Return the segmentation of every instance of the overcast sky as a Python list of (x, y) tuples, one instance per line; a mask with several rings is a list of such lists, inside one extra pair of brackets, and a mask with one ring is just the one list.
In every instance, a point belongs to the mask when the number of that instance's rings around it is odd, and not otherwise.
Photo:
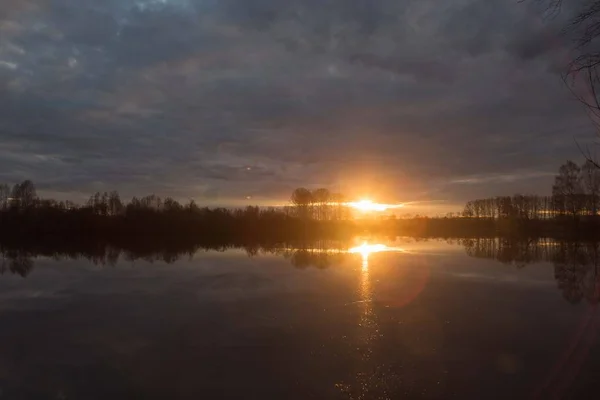
[(548, 194), (555, 171), (568, 158), (581, 159), (573, 138), (584, 141), (594, 134), (583, 109), (574, 101), (558, 75), (568, 61), (568, 41), (559, 35), (564, 15), (546, 20), (539, 5), (505, 0), (3, 0), (0, 6), (0, 182), (12, 183), (29, 178), (35, 182), (41, 194), (79, 199), (97, 191), (117, 189), (126, 197), (151, 193), (210, 204), (228, 204), (263, 203), (287, 201), (292, 188), (325, 186), (358, 197), (366, 196), (389, 202), (435, 200), (452, 206), (473, 198), (521, 192)]

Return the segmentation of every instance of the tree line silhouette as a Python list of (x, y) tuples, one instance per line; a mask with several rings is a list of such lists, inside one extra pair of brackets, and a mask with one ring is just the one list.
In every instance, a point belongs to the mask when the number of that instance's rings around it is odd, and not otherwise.
[(193, 199), (184, 204), (168, 197), (164, 199), (154, 194), (124, 202), (116, 191), (93, 194), (85, 204), (40, 198), (32, 181), (25, 181), (16, 185), (10, 190), (5, 184), (0, 191), (0, 242), (20, 240), (78, 240), (83, 237), (109, 243), (119, 247), (126, 247), (135, 242), (152, 240), (156, 243), (176, 241), (198, 243), (242, 243), (260, 240), (280, 241), (300, 238), (309, 239), (347, 237), (367, 232), (424, 236), (463, 236), (493, 234), (493, 229), (483, 220), (431, 218), (418, 218), (403, 220), (388, 216), (364, 218), (359, 221), (353, 218), (351, 207), (344, 196), (322, 188), (311, 191), (305, 188), (294, 189), (290, 198), (290, 205), (281, 207), (268, 207), (248, 206), (244, 208), (211, 208), (198, 206)]
[(351, 211), (347, 204), (347, 199), (343, 194), (337, 193), (332, 193), (328, 188), (320, 188), (312, 191), (306, 188), (301, 187), (294, 190), (291, 196), (291, 202), (294, 207), (294, 215), (298, 218), (305, 220), (309, 219), (322, 221), (341, 220), (349, 220), (352, 216)]
[(99, 239), (108, 239), (120, 245), (125, 241), (134, 241), (140, 237), (151, 237), (163, 240), (194, 240), (201, 243), (213, 239), (221, 243), (226, 243), (244, 240), (279, 238), (284, 239), (308, 233), (315, 235), (323, 234), (334, 235), (338, 233), (354, 231), (352, 222), (339, 201), (335, 207), (332, 202), (333, 196), (325, 189), (316, 190), (306, 206), (292, 207), (266, 207), (250, 206), (235, 209), (222, 207), (212, 208), (198, 206), (194, 200), (182, 204), (170, 197), (164, 199), (154, 194), (139, 198), (134, 196), (129, 202), (124, 202), (116, 191), (93, 194), (85, 204), (80, 205), (70, 201), (59, 201), (38, 197), (34, 183), (27, 180), (10, 188), (6, 185), (0, 185), (0, 240), (4, 241), (19, 238), (44, 238), (51, 241), (55, 236), (74, 238), (83, 236)]
[(475, 200), (467, 202), (461, 214), (462, 218), (485, 219), (493, 220), (495, 229), (499, 233), (512, 232), (535, 233), (539, 235), (558, 235), (576, 231), (587, 234), (595, 234), (600, 221), (598, 214), (600, 207), (600, 171), (593, 162), (587, 160), (580, 166), (570, 160), (560, 166), (558, 173), (555, 177), (551, 195), (547, 196), (517, 194), (513, 196), (501, 196)]
[(572, 161), (568, 161), (560, 166), (559, 171), (555, 177), (551, 196), (523, 195), (505, 196), (475, 200), (467, 202), (462, 213), (463, 217), (490, 218), (498, 219), (503, 218), (509, 218), (525, 220), (540, 219), (570, 218), (575, 220), (585, 217), (597, 217), (600, 203), (600, 171), (592, 162), (586, 161), (581, 167)]
[(172, 198), (162, 198), (154, 194), (124, 202), (116, 191), (93, 194), (85, 204), (42, 198), (38, 196), (34, 183), (27, 180), (12, 186), (0, 185), (0, 242), (20, 239), (53, 241), (58, 238), (76, 240), (82, 237), (109, 242), (119, 247), (127, 247), (128, 243), (144, 240), (194, 242), (238, 243), (259, 240), (283, 241), (301, 237), (315, 239), (322, 237), (334, 238), (361, 234), (365, 232), (423, 237), (526, 236), (536, 237), (549, 236), (555, 237), (598, 236), (600, 196), (600, 171), (589, 161), (580, 166), (569, 161), (560, 167), (553, 186), (551, 196), (523, 195), (505, 196), (469, 201), (460, 215), (431, 218), (426, 217), (398, 218), (392, 215), (368, 216), (359, 220), (353, 218), (352, 208), (344, 195), (321, 188), (314, 190), (299, 188), (292, 192), (289, 205), (280, 207), (211, 208), (198, 206), (194, 200), (183, 204)]
[(250, 242), (258, 240), (288, 240), (301, 238), (310, 239), (348, 237), (366, 232), (374, 233), (448, 237), (457, 236), (494, 235), (493, 225), (482, 219), (454, 218), (429, 218), (397, 219), (393, 216), (367, 217), (360, 220), (353, 219), (351, 208), (343, 197), (329, 195), (327, 189), (320, 189), (313, 192), (300, 188), (292, 193), (290, 206), (268, 207), (249, 206), (237, 209), (200, 207), (192, 199), (184, 205), (171, 198), (162, 199), (154, 194), (140, 198), (135, 197), (128, 203), (123, 202), (117, 192), (94, 193), (84, 205), (40, 198), (36, 195), (35, 186), (29, 181), (25, 181), (5, 199), (0, 208), (0, 242), (11, 240), (77, 240), (82, 237), (109, 242), (120, 247), (142, 240), (206, 243), (212, 241), (217, 243)]

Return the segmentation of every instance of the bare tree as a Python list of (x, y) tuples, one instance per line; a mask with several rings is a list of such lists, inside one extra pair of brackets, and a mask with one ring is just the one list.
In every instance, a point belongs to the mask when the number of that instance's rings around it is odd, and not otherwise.
[[(574, 16), (570, 17), (563, 30), (564, 35), (573, 40), (573, 45), (571, 59), (562, 76), (563, 80), (578, 101), (584, 105), (593, 123), (600, 129), (600, 0), (534, 0), (547, 5), (547, 14), (551, 16), (558, 15), (566, 4), (574, 11)], [(600, 165), (594, 158), (588, 149), (580, 149), (582, 153), (595, 167), (600, 169)], [(530, 0), (520, 0), (521, 2)]]
[(465, 205), (463, 212), (462, 213), (463, 217), (467, 217), (469, 218), (474, 216), (474, 208), (473, 203), (474, 202), (470, 201)]
[(291, 198), (291, 201), (297, 209), (297, 214), (299, 218), (305, 219), (309, 219), (309, 208), (313, 201), (312, 193), (308, 189), (304, 188), (298, 188), (293, 191)]
[(102, 202), (102, 198), (100, 193), (98, 192), (97, 192), (91, 196), (90, 197), (87, 204), (89, 208), (91, 208), (95, 214), (101, 214)]
[(574, 219), (581, 214), (583, 207), (582, 201), (583, 197), (583, 188), (581, 182), (581, 170), (578, 165), (571, 161), (568, 161), (559, 168), (559, 173), (555, 178), (555, 182), (552, 189), (552, 193), (555, 201), (559, 202), (561, 208), (571, 215)]
[[(598, 38), (600, 38), (600, 0), (588, 1), (569, 23), (565, 30), (574, 36), (575, 40), (575, 48), (574, 57), (565, 75), (565, 79), (576, 96), (587, 108), (595, 122), (598, 123), (600, 116), (600, 77), (598, 68), (600, 67), (600, 50), (598, 44)], [(585, 85), (585, 93), (577, 89), (576, 84), (582, 81)], [(562, 0), (556, 1), (559, 8), (562, 4)]]
[(313, 191), (312, 196), (317, 208), (317, 220), (325, 220), (329, 219), (328, 216), (329, 205), (331, 194), (329, 190), (325, 188), (320, 188)]
[[(567, 69), (563, 75), (563, 78), (578, 99), (587, 106), (590, 112), (596, 117), (600, 117), (600, 100), (598, 67), (600, 67), (600, 48), (597, 43), (600, 36), (600, 0), (533, 0), (539, 3), (546, 4), (546, 16), (553, 17), (558, 15), (566, 3), (573, 11), (573, 16), (569, 16), (566, 24), (563, 29), (563, 33), (573, 40), (572, 57)], [(580, 82), (586, 83), (586, 92), (581, 92), (575, 85)], [(519, 0), (523, 2), (530, 0)]]
[(109, 214), (115, 216), (115, 215), (119, 215), (123, 212), (124, 208), (124, 207), (118, 193), (119, 192), (113, 191), (109, 194), (108, 201), (108, 210)]
[(34, 183), (30, 180), (26, 180), (19, 184), (15, 184), (12, 190), (11, 196), (13, 199), (17, 207), (22, 208), (29, 208), (34, 206), (37, 199), (37, 194)]
[(592, 216), (597, 216), (600, 197), (600, 171), (591, 160), (587, 160), (583, 165), (581, 169), (583, 187), (587, 196), (587, 207)]
[(330, 202), (333, 206), (332, 215), (332, 220), (340, 220), (344, 219), (344, 213), (343, 213), (345, 206), (345, 198), (343, 194), (339, 193), (332, 193), (330, 196)]
[(10, 189), (8, 185), (4, 184), (0, 184), (0, 208), (1, 210), (5, 210), (8, 206), (8, 201), (10, 194)]
[(165, 210), (168, 211), (174, 211), (181, 210), (182, 208), (181, 204), (172, 198), (171, 197), (167, 197), (164, 201), (163, 205)]
[(163, 204), (162, 199), (158, 196), (154, 194), (143, 197), (140, 201), (141, 205), (143, 208), (152, 209), (158, 211), (162, 209)]
[(107, 192), (104, 192), (101, 197), (101, 201), (100, 214), (105, 216), (109, 214), (109, 196)]

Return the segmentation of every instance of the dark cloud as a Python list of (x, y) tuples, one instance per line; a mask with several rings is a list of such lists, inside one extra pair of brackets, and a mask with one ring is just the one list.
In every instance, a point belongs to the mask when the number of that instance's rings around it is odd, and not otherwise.
[(402, 75), (406, 74), (414, 77), (419, 81), (428, 81), (435, 80), (449, 82), (453, 77), (453, 72), (450, 67), (438, 61), (432, 60), (407, 60), (402, 57), (390, 58), (382, 57), (371, 54), (355, 54), (350, 56), (349, 60), (353, 63), (357, 63), (365, 66), (384, 70), (396, 74)]
[(438, 2), (431, 1), (361, 0), (109, 0), (28, 0), (0, 5), (0, 180), (9, 182), (32, 177), (44, 191), (66, 197), (97, 190), (119, 189), (126, 197), (151, 192), (219, 204), (242, 204), (247, 196), (264, 203), (284, 201), (294, 186), (330, 185), (355, 196), (367, 192), (395, 201), (436, 199), (459, 202), (471, 196), (518, 190), (548, 192), (552, 173), (565, 158), (579, 156), (572, 136), (585, 140), (592, 131), (582, 110), (572, 101), (557, 75), (566, 61), (567, 39), (559, 33), (565, 18), (545, 19), (539, 4), (520, 4), (511, 0)]

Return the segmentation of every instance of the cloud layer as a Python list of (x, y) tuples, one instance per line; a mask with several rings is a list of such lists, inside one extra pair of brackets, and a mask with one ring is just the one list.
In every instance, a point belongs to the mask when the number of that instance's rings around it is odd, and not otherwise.
[(579, 157), (573, 136), (585, 141), (594, 132), (582, 109), (571, 99), (558, 74), (568, 61), (567, 40), (558, 33), (568, 10), (555, 19), (544, 19), (543, 10), (534, 2), (461, 0), (442, 4), (429, 0), (291, 0), (27, 0), (0, 5), (0, 181), (11, 182), (31, 177), (42, 191), (58, 197), (79, 197), (92, 191), (118, 189), (126, 196), (155, 193), (214, 204), (243, 204), (247, 195), (259, 202), (282, 202), (294, 187), (326, 185), (354, 196), (371, 195), (387, 201), (443, 200), (453, 204), (475, 196), (548, 191), (552, 174), (565, 159)]

